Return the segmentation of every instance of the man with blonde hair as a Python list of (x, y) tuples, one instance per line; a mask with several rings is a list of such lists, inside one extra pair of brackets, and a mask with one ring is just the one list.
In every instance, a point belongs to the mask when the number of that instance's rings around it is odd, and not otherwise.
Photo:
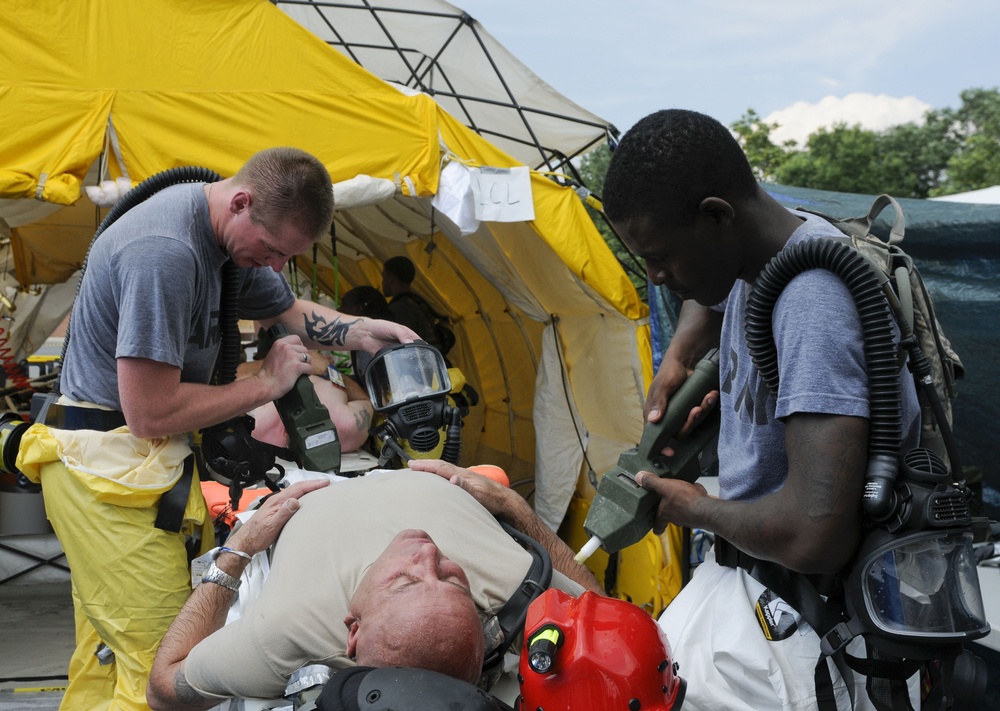
[[(36, 423), (24, 435), (18, 463), (23, 473), (42, 484), (47, 514), (63, 546), (72, 571), (77, 637), (63, 709), (146, 709), (145, 688), (157, 643), (190, 593), (189, 550), (212, 539), (211, 522), (195, 476), (191, 474), (189, 433), (233, 419), (290, 391), (299, 376), (309, 372), (307, 348), (376, 350), (388, 344), (417, 337), (410, 329), (385, 321), (348, 318), (331, 309), (295, 298), (280, 272), (291, 256), (305, 251), (329, 231), (334, 210), (330, 177), (320, 160), (296, 148), (273, 148), (253, 155), (235, 176), (218, 182), (171, 184), (130, 208), (100, 234), (92, 245), (71, 319), (71, 332), (62, 369), (59, 401), (47, 413), (48, 426)], [(254, 376), (219, 385), (209, 385), (223, 338), (220, 312), (228, 308), (267, 327), (282, 322), (292, 335), (277, 341)], [(235, 291), (224, 290), (222, 274), (225, 266), (235, 271)]]

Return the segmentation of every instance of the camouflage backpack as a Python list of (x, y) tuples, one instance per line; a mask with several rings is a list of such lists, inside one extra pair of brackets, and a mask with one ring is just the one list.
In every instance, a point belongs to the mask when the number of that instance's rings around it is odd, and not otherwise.
[[(935, 313), (933, 301), (912, 259), (899, 246), (905, 235), (905, 218), (901, 206), (892, 196), (883, 194), (877, 197), (866, 215), (854, 218), (838, 219), (804, 208), (798, 209), (823, 217), (850, 238), (852, 246), (868, 259), (885, 277), (895, 297), (890, 299), (897, 322), (908, 324), (931, 368), (931, 378), (945, 415), (946, 425), (950, 430), (952, 423), (952, 402), (955, 397), (955, 381), (964, 376), (964, 367), (943, 331)], [(948, 462), (941, 429), (928, 398), (918, 386), (922, 421), (920, 446), (932, 450)], [(872, 233), (872, 228), (879, 215), (889, 205), (895, 210), (895, 218), (887, 241)], [(961, 478), (962, 472), (953, 472), (954, 476)]]

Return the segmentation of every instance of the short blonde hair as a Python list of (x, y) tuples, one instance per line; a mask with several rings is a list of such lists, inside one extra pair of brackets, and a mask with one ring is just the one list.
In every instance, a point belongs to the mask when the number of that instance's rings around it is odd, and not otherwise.
[(252, 156), (233, 177), (233, 183), (248, 188), (252, 197), (250, 218), (273, 232), (282, 224), (292, 223), (315, 240), (329, 233), (332, 221), (334, 205), (331, 179), (325, 167), (315, 156), (296, 148), (278, 147), (260, 151)]

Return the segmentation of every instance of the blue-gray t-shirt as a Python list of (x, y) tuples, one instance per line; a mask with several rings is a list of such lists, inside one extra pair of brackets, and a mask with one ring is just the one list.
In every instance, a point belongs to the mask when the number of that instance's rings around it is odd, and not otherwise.
[[(166, 187), (120, 217), (100, 235), (91, 247), (81, 287), (71, 315), (69, 343), (60, 383), (61, 392), (70, 398), (120, 410), (116, 360), (120, 357), (146, 358), (181, 368), (181, 382), (209, 383), (221, 341), (219, 317), (222, 266), (228, 259), (212, 232), (203, 182)], [(244, 319), (272, 318), (290, 308), (295, 299), (283, 276), (267, 268), (241, 268), (238, 315)]]
[[(745, 335), (745, 310), (753, 285), (738, 279), (725, 303), (720, 352), (721, 425), (719, 443), (720, 496), (727, 499), (754, 500), (779, 489), (788, 475), (783, 418), (800, 412), (869, 418), (868, 384), (860, 319), (851, 294), (840, 278), (828, 270), (819, 269), (802, 272), (790, 281), (776, 302), (772, 316), (780, 379), (778, 397), (771, 393), (750, 358)], [(919, 433), (919, 408), (912, 376), (904, 366), (900, 374), (902, 398), (903, 452), (917, 445)], [(791, 236), (785, 247), (822, 236), (843, 239), (844, 235), (824, 219), (805, 213), (792, 211), (804, 221)]]

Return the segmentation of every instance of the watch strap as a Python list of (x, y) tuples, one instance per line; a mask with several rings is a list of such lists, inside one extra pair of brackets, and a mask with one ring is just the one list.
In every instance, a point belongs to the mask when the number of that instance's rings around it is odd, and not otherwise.
[(213, 563), (204, 574), (202, 578), (203, 583), (207, 582), (219, 585), (233, 592), (238, 592), (242, 580), (227, 573), (219, 568)]

